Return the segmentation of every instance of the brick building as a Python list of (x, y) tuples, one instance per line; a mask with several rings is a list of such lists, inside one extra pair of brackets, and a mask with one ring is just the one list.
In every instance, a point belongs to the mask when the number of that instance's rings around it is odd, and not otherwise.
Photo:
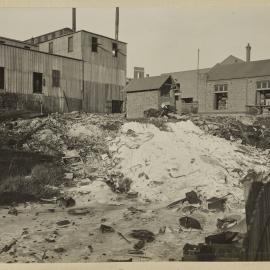
[(166, 104), (170, 105), (175, 106), (175, 92), (176, 86), (175, 82), (171, 76), (167, 75), (159, 76), (148, 77), (137, 79), (132, 80), (125, 88), (126, 98), (126, 108), (127, 118), (132, 119), (140, 118), (144, 117), (144, 111), (152, 108), (158, 110), (162, 104)]

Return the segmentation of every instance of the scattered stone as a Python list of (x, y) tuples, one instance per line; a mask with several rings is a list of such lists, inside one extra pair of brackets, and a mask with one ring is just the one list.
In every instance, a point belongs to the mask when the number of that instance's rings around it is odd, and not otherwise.
[(201, 201), (198, 197), (197, 193), (194, 191), (189, 191), (191, 192), (187, 192), (186, 195), (186, 201), (190, 203), (191, 204), (201, 204)]
[(66, 252), (66, 249), (62, 247), (58, 247), (53, 250), (57, 253), (61, 253)]
[(14, 238), (10, 243), (6, 244), (2, 249), (1, 251), (0, 249), (0, 254), (5, 253), (3, 252), (8, 252), (17, 242), (16, 238), (15, 240)]
[(103, 224), (101, 224), (100, 227), (101, 232), (104, 233), (108, 233), (115, 232), (115, 230), (110, 226)]
[(88, 249), (90, 250), (91, 254), (94, 250), (92, 246), (93, 245), (88, 245)]
[(88, 210), (90, 209), (84, 208), (72, 208), (74, 209), (70, 209), (66, 212), (68, 212), (68, 214), (75, 215), (86, 215), (92, 213), (90, 214), (94, 215), (93, 211)]
[(179, 222), (181, 226), (187, 229), (195, 229), (202, 230), (202, 229), (201, 225), (199, 221), (191, 217), (183, 217), (179, 219)]
[(217, 222), (217, 228), (224, 230), (225, 230), (232, 227), (237, 224), (237, 220), (233, 218), (229, 218), (219, 219), (218, 217)]
[(127, 194), (127, 198), (137, 198), (138, 196), (138, 192), (128, 192)]
[(60, 221), (56, 223), (58, 226), (62, 226), (70, 224), (70, 221), (68, 220), (64, 220)]
[(65, 173), (64, 175), (64, 179), (69, 181), (73, 180), (74, 176), (74, 174), (72, 173)]
[(138, 250), (142, 249), (145, 245), (145, 241), (143, 240), (138, 241), (134, 246), (134, 249)]
[(62, 197), (58, 199), (57, 198), (58, 205), (61, 207), (71, 207), (75, 206), (76, 203), (74, 199), (70, 197)]
[(223, 233), (208, 236), (205, 238), (205, 242), (208, 244), (225, 244), (232, 243), (238, 235), (238, 232), (233, 232), (228, 231), (224, 232), (221, 232)]
[(9, 209), (8, 214), (17, 216), (18, 215), (18, 211), (15, 207), (11, 206)]
[(151, 242), (155, 240), (155, 235), (151, 231), (145, 230), (132, 230), (132, 232), (130, 234), (131, 237), (141, 240), (143, 240), (147, 242)]
[(225, 209), (225, 204), (227, 200), (227, 198), (223, 198), (213, 197), (207, 200), (209, 202), (208, 205), (208, 209), (210, 210), (223, 211), (224, 213)]
[(159, 234), (165, 234), (166, 228), (166, 226), (162, 226), (159, 230)]

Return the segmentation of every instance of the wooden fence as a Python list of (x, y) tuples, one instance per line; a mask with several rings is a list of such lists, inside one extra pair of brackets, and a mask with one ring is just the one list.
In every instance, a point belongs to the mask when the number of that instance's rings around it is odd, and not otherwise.
[(263, 184), (262, 182), (253, 182), (251, 185), (248, 198), (246, 204), (246, 208), (247, 234), (245, 246), (246, 248), (246, 260), (251, 261), (270, 261), (270, 183)]

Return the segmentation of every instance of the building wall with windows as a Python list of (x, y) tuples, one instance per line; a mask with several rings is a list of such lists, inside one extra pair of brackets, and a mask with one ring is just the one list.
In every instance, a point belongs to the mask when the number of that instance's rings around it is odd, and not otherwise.
[(40, 110), (42, 105), (42, 110), (50, 112), (62, 112), (76, 110), (81, 110), (82, 106), (82, 90), (83, 86), (82, 75), (82, 65), (80, 60), (53, 55), (37, 51), (20, 48), (14, 46), (4, 45), (0, 45), (0, 94), (11, 93), (16, 95), (16, 106), (29, 108), (30, 109)]
[[(204, 113), (246, 113), (249, 111), (249, 107), (258, 106), (270, 106), (270, 75), (268, 76), (245, 78), (233, 79), (227, 80), (207, 81), (205, 89), (201, 89), (201, 92), (199, 102), (199, 112)], [(224, 106), (225, 100), (221, 101), (219, 106), (217, 106), (217, 95), (223, 95), (227, 97), (226, 106)]]
[(108, 113), (112, 112), (113, 103), (123, 101), (123, 98), (121, 90), (125, 87), (126, 83), (127, 53), (127, 47), (126, 43), (103, 36), (82, 30), (77, 32), (73, 33), (45, 42), (39, 44), (40, 50), (48, 53), (53, 51), (54, 54), (77, 58), (83, 60), (83, 81), (84, 81), (82, 102), (83, 110), (89, 112), (103, 112)]

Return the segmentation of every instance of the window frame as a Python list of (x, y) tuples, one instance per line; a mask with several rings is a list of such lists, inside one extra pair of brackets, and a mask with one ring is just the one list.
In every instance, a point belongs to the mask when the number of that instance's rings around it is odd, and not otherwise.
[(93, 36), (91, 38), (91, 52), (99, 53), (98, 52), (98, 38)]
[(113, 57), (118, 57), (118, 49), (119, 51), (118, 47), (118, 43), (114, 42), (112, 42), (112, 53)]
[(71, 37), (68, 37), (68, 52), (73, 52), (74, 51), (74, 47), (73, 44), (74, 46), (74, 41), (73, 36), (69, 36)]
[(60, 87), (61, 85), (61, 74), (60, 70), (58, 70), (54, 69), (53, 71), (52, 69), (52, 87)]
[(48, 43), (48, 52), (51, 54), (53, 54), (53, 46), (54, 48), (53, 44), (54, 45), (52, 41)]

